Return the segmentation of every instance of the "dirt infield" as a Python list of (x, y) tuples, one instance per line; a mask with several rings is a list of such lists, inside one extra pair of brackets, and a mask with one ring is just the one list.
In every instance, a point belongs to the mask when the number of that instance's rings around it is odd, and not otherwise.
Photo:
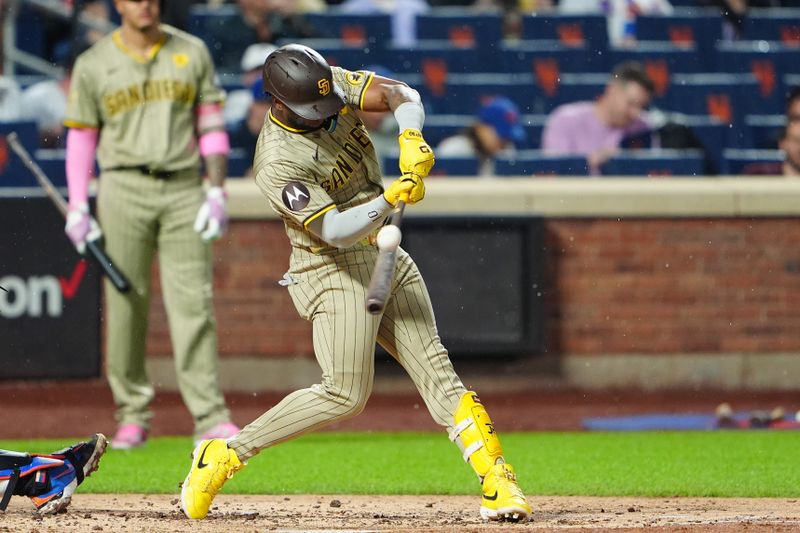
[(533, 519), (521, 524), (483, 523), (478, 515), (479, 498), (475, 497), (409, 496), (219, 496), (209, 516), (203, 521), (189, 521), (180, 512), (177, 495), (85, 495), (78, 493), (67, 513), (51, 517), (40, 518), (33, 515), (31, 503), (17, 497), (4, 517), (0, 513), (0, 531), (25, 533), (98, 532), (133, 533), (199, 533), (281, 531), (321, 531), (344, 530), (355, 531), (474, 532), (548, 530), (593, 531), (608, 529), (632, 532), (646, 531), (775, 532), (800, 531), (800, 502), (790, 499), (736, 499), (539, 497), (531, 498), (534, 508)]
[[(789, 499), (604, 498), (529, 496), (534, 509), (533, 519), (523, 524), (483, 524), (478, 516), (479, 496), (219, 496), (207, 520), (190, 522), (180, 512), (176, 495), (97, 495), (77, 493), (67, 513), (42, 519), (33, 515), (31, 502), (16, 497), (5, 516), (0, 512), (0, 532), (16, 533), (107, 532), (121, 533), (158, 532), (227, 533), (273, 531), (470, 531), (594, 531), (773, 532), (800, 531), (800, 500)], [(548, 388), (524, 392), (489, 392), (482, 394), (497, 427), (505, 431), (539, 430), (580, 431), (582, 418), (592, 416), (656, 413), (712, 412), (721, 401), (730, 402), (737, 410), (770, 409), (778, 405), (798, 409), (798, 396), (791, 393), (735, 393), (716, 391), (678, 391), (670, 393), (644, 393), (640, 391), (593, 392)], [(114, 434), (113, 403), (105, 381), (91, 380), (62, 383), (0, 383), (4, 406), (0, 413), (0, 438), (59, 438), (86, 435), (96, 431)], [(360, 417), (329, 427), (333, 430), (438, 431), (417, 394), (374, 394)], [(153, 435), (191, 434), (191, 420), (178, 395), (159, 393), (154, 405)], [(244, 425), (282, 398), (281, 393), (227, 395), (235, 422)], [(42, 409), (55, 402), (70, 409)]]

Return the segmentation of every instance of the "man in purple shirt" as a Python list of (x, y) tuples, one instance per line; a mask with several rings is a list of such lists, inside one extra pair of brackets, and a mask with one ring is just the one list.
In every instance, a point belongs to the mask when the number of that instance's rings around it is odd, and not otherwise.
[(600, 173), (600, 167), (620, 149), (620, 143), (624, 137), (641, 133), (649, 129), (649, 125), (642, 116), (643, 111), (649, 104), (654, 92), (654, 84), (639, 62), (625, 62), (615, 68), (601, 96), (595, 101), (582, 101), (559, 106), (549, 116), (542, 135), (542, 150), (549, 154), (569, 155), (573, 154), (586, 155), (590, 172), (595, 175)]

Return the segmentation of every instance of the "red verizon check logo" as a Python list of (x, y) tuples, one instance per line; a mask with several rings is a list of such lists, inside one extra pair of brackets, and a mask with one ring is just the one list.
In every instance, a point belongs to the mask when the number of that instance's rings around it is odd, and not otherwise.
[(72, 274), (68, 280), (62, 277), (59, 277), (59, 281), (64, 297), (71, 300), (76, 294), (84, 276), (87, 268), (87, 264), (85, 259), (81, 259), (76, 265)]

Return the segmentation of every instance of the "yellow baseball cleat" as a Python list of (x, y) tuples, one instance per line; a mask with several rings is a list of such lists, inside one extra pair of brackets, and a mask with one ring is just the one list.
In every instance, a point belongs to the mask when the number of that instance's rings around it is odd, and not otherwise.
[(193, 453), (193, 462), (189, 473), (183, 483), (181, 494), (181, 508), (187, 517), (193, 519), (202, 519), (207, 515), (214, 498), (221, 489), (226, 481), (232, 477), (234, 473), (244, 467), (234, 450), (228, 448), (226, 441), (221, 439), (202, 440)]
[(516, 481), (516, 476), (512, 466), (508, 464), (495, 464), (489, 471), (483, 481), (483, 496), (480, 511), (481, 517), (485, 520), (498, 520), (521, 521), (525, 519), (531, 514), (532, 510)]

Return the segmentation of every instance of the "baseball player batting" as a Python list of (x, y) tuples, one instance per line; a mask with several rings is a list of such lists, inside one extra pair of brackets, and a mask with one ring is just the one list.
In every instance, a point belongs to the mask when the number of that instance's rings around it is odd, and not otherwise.
[[(532, 511), (517, 483), (513, 468), (505, 461), (498, 436), (486, 411), (475, 393), (466, 390), (456, 373), (439, 338), (428, 293), (416, 265), (406, 252), (398, 248), (393, 284), (383, 314), (372, 315), (365, 309), (365, 296), (378, 252), (372, 238), (400, 199), (412, 205), (424, 198), (424, 180), (435, 160), (421, 133), (425, 116), (418, 93), (401, 82), (381, 77), (369, 71), (350, 71), (330, 66), (316, 51), (301, 45), (287, 45), (268, 55), (264, 67), (264, 90), (273, 96), (273, 105), (260, 133), (254, 163), (257, 184), (283, 220), (292, 246), (290, 266), (284, 282), (300, 315), (312, 323), (314, 350), (323, 372), (321, 383), (293, 392), (229, 440), (213, 439), (199, 443), (182, 489), (181, 506), (188, 518), (204, 518), (223, 483), (261, 450), (329, 424), (357, 415), (364, 409), (373, 385), (375, 342), (380, 343), (409, 373), (437, 424), (444, 426), (482, 482), (483, 496), (480, 513), (484, 519), (523, 520)], [(401, 176), (384, 191), (375, 149), (355, 110), (394, 112), (399, 126)]]
[[(66, 232), (80, 251), (98, 228), (92, 226), (86, 197), (96, 154), (101, 173), (98, 201), (99, 218), (108, 252), (130, 279), (132, 290), (122, 295), (106, 284), (107, 328), (107, 374), (117, 408), (119, 426), (111, 444), (113, 448), (128, 449), (144, 445), (152, 413), (149, 407), (155, 393), (145, 370), (145, 342), (147, 337), (151, 264), (158, 249), (163, 293), (174, 351), (176, 371), (181, 394), (194, 420), (196, 439), (231, 436), (239, 430), (231, 422), (217, 378), (217, 342), (212, 301), (211, 240), (220, 237), (226, 224), (224, 181), (227, 168), (228, 141), (221, 110), (224, 93), (215, 83), (213, 63), (206, 47), (199, 39), (159, 22), (159, 0), (115, 0), (122, 22), (120, 29), (106, 36), (78, 57), (74, 67), (65, 124), (68, 128), (66, 165), (69, 199)], [(204, 194), (200, 172), (202, 155), (211, 187)]]

